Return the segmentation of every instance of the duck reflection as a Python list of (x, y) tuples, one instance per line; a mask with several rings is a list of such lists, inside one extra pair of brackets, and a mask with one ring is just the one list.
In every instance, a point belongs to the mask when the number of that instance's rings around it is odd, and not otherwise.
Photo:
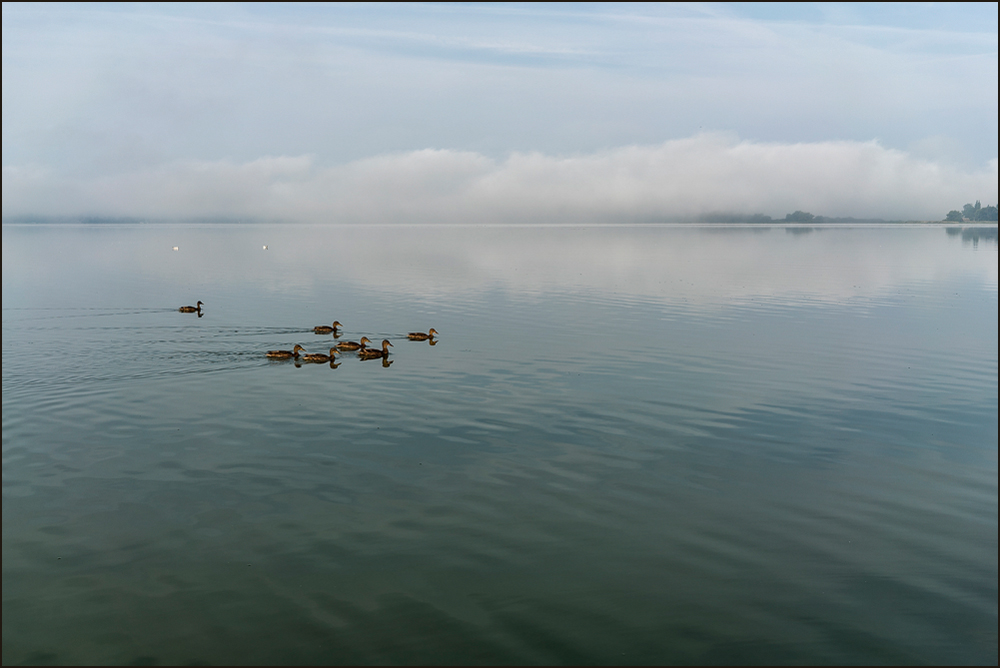
[[(337, 362), (331, 357), (328, 365), (330, 369), (335, 369), (341, 366), (341, 362)], [(302, 368), (304, 365), (302, 361), (296, 360), (295, 365), (296, 368)], [(312, 363), (306, 362), (309, 366), (316, 366), (320, 363), (312, 359)]]

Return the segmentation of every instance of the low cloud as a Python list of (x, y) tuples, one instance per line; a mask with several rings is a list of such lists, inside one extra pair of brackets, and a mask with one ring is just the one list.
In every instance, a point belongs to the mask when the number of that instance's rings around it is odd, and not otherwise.
[(800, 208), (818, 215), (938, 220), (949, 210), (976, 199), (995, 204), (998, 190), (997, 159), (975, 173), (869, 142), (838, 141), (794, 144), (751, 142), (720, 134), (705, 134), (655, 145), (628, 146), (587, 154), (561, 156), (517, 152), (500, 161), (472, 152), (430, 149), (375, 157), (324, 168), (312, 156), (266, 157), (248, 162), (220, 161), (178, 161), (127, 173), (73, 179), (39, 165), (3, 167), (3, 216), (136, 216), (157, 219), (217, 217), (339, 223), (601, 223), (683, 220), (713, 212), (762, 213), (776, 217)]

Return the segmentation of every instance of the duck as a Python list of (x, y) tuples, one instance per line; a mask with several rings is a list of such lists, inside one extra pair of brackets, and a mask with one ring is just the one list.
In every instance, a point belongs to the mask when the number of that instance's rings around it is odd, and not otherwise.
[(411, 340), (418, 341), (422, 341), (432, 339), (437, 333), (436, 329), (430, 328), (427, 333), (417, 332), (411, 332), (407, 334), (407, 338)]
[(368, 338), (363, 336), (360, 340), (360, 342), (347, 341), (339, 343), (335, 347), (339, 352), (348, 351), (358, 351), (365, 350), (367, 344), (372, 342)]
[(274, 359), (289, 359), (293, 358), (298, 359), (300, 351), (304, 353), (304, 348), (297, 343), (292, 350), (271, 350), (266, 352), (266, 357)]
[(180, 307), (178, 310), (183, 313), (200, 313), (203, 303), (204, 302), (198, 301), (196, 306), (191, 306), (189, 305)]
[(385, 338), (382, 342), (382, 349), (380, 350), (373, 348), (364, 348), (359, 350), (358, 353), (359, 357), (364, 360), (369, 359), (384, 358), (388, 356), (388, 347), (392, 346), (391, 342)]
[(334, 321), (331, 326), (323, 325), (314, 327), (313, 330), (316, 334), (323, 334), (336, 333), (338, 329), (342, 327), (341, 323), (338, 321)]
[(307, 354), (302, 357), (303, 361), (310, 362), (315, 362), (319, 363), (332, 362), (336, 353), (336, 348), (331, 347), (328, 355), (321, 353), (313, 353)]

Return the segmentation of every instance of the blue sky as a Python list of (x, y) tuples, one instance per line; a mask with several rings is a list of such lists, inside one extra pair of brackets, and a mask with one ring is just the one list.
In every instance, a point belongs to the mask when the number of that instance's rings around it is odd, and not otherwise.
[[(510, 209), (495, 220), (550, 217), (583, 191), (592, 199), (576, 208), (625, 219), (687, 216), (722, 209), (782, 215), (789, 206), (837, 216), (938, 217), (969, 200), (997, 198), (997, 4), (946, 4), (422, 5), (23, 5), (3, 4), (3, 215), (249, 215), (246, 191), (267, 191), (252, 204), (263, 216), (355, 222), (408, 211), (427, 221), (454, 207), (466, 212), (515, 198), (540, 202), (541, 209)], [(655, 193), (663, 180), (702, 179), (662, 197)], [(547, 208), (538, 181), (555, 183), (554, 196), (568, 201)], [(879, 186), (863, 198), (847, 196), (859, 180)], [(696, 155), (695, 175), (687, 176), (675, 164)], [(743, 197), (712, 195), (732, 183)], [(789, 189), (790, 172), (796, 188), (816, 191), (813, 200)], [(803, 180), (811, 160), (828, 163)], [(392, 201), (380, 208), (364, 204), (365, 197)], [(346, 195), (333, 186), (352, 183)]]

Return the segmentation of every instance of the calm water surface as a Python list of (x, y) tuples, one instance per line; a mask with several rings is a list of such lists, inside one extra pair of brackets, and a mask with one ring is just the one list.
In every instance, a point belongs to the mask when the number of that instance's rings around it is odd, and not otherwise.
[[(997, 229), (893, 228), (840, 229), (662, 228), (340, 228), (297, 226), (8, 226), (3, 226), (3, 663), (996, 663), (997, 657)], [(342, 339), (392, 340), (391, 366), (346, 356), (338, 367), (267, 361), (264, 351), (299, 344), (323, 352), (335, 341), (310, 329), (336, 319), (345, 325)], [(404, 340), (406, 331), (438, 329), (437, 345)], [(175, 310), (198, 299), (207, 303), (201, 318)]]

